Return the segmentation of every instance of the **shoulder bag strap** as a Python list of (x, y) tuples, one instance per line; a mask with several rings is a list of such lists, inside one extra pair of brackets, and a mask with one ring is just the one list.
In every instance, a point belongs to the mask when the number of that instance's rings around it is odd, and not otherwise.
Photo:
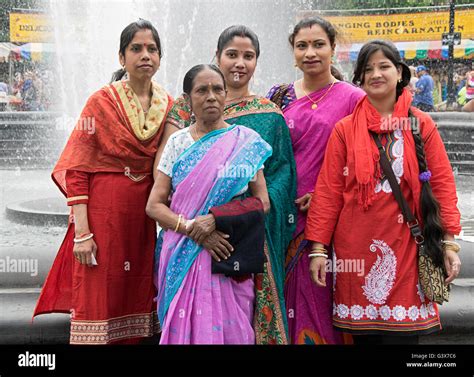
[(392, 189), (392, 191), (398, 203), (408, 227), (417, 244), (422, 244), (424, 240), (418, 221), (413, 214), (407, 202), (402, 193), (390, 163), (385, 153), (385, 151), (377, 134), (373, 132), (370, 132), (379, 150), (380, 158), (380, 163), (384, 173), (387, 178)]

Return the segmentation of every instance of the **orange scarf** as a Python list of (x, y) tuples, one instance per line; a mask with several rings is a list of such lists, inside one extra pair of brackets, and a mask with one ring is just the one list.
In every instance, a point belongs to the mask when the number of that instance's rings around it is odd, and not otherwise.
[(121, 173), (133, 175), (141, 175), (152, 174), (153, 163), (159, 142), (162, 135), (167, 114), (173, 103), (173, 99), (162, 90), (159, 97), (155, 96), (155, 83), (152, 106), (157, 108), (156, 115), (150, 110), (145, 122), (141, 106), (136, 106), (133, 95), (126, 96), (121, 93), (122, 83), (119, 82), (106, 86), (93, 94), (89, 99), (52, 173), (53, 180), (64, 194), (67, 195), (65, 176), (66, 170), (74, 170), (91, 173), (104, 172)]
[[(412, 94), (405, 88), (395, 104), (392, 116), (388, 119), (383, 119), (370, 102), (367, 96), (363, 97), (357, 104), (352, 116), (353, 124), (352, 130), (353, 136), (355, 160), (355, 173), (358, 186), (358, 202), (365, 210), (371, 205), (375, 196), (375, 188), (378, 181), (381, 177), (381, 168), (379, 164), (380, 155), (377, 147), (369, 132), (372, 131), (378, 134), (389, 133), (399, 129), (401, 125), (406, 125), (411, 124), (405, 120), (408, 118), (408, 111), (412, 102)], [(413, 198), (419, 198), (421, 188), (418, 176), (419, 171), (414, 142), (411, 127), (404, 126), (402, 130), (404, 142), (404, 148), (403, 159), (404, 171), (403, 178), (408, 184), (413, 193)], [(415, 200), (415, 210), (419, 215), (419, 200)], [(420, 126), (423, 127), (422, 121)]]

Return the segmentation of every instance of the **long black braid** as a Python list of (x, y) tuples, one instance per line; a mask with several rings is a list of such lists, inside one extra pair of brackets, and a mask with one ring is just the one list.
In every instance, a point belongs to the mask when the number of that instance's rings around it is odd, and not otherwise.
[[(441, 242), (445, 233), (442, 223), (440, 213), (440, 206), (432, 191), (429, 181), (425, 181), (421, 183), (422, 186), (420, 198), (420, 205), (423, 222), (423, 234), (425, 242), (425, 248), (426, 252), (437, 266), (443, 266), (444, 254)], [(412, 127), (412, 131), (420, 173), (424, 172), (428, 170), (424, 148), (424, 143), (421, 134), (420, 127)], [(410, 108), (408, 115), (412, 121), (416, 119)]]

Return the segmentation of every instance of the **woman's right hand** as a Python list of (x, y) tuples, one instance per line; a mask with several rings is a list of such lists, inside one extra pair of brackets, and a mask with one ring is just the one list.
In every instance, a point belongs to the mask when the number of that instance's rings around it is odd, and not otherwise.
[(82, 264), (87, 264), (90, 268), (92, 265), (92, 254), (96, 256), (97, 249), (97, 245), (93, 239), (89, 239), (89, 240), (82, 242), (74, 244), (73, 252), (75, 257), (78, 261), (78, 262)]
[(297, 205), (299, 210), (302, 212), (307, 212), (309, 208), (312, 197), (312, 193), (306, 193), (306, 194), (299, 198), (295, 200), (295, 204)]
[(209, 253), (213, 259), (219, 262), (223, 259), (230, 257), (232, 251), (234, 250), (231, 244), (227, 241), (228, 235), (216, 230), (209, 235), (204, 241), (202, 245)]
[(310, 261), (310, 266), (309, 266), (311, 277), (311, 278), (316, 285), (320, 287), (326, 287), (326, 264), (327, 258), (323, 257), (312, 257)]

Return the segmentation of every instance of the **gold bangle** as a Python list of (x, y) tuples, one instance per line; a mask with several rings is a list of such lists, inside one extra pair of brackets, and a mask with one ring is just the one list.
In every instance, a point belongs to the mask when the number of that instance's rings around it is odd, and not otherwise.
[(461, 246), (456, 242), (454, 241), (444, 240), (442, 241), (443, 245), (443, 247), (446, 251), (448, 249), (453, 251), (457, 253), (461, 250)]
[(327, 249), (326, 249), (322, 247), (317, 247), (310, 250), (313, 252), (315, 251), (318, 252), (328, 253)]
[(459, 253), (460, 250), (461, 249), (453, 246), (446, 245), (442, 248), (446, 251), (447, 250), (455, 251), (453, 252)]
[(183, 217), (183, 215), (181, 214), (179, 214), (178, 219), (176, 226), (174, 230), (174, 232), (177, 232), (179, 228), (181, 221)]

